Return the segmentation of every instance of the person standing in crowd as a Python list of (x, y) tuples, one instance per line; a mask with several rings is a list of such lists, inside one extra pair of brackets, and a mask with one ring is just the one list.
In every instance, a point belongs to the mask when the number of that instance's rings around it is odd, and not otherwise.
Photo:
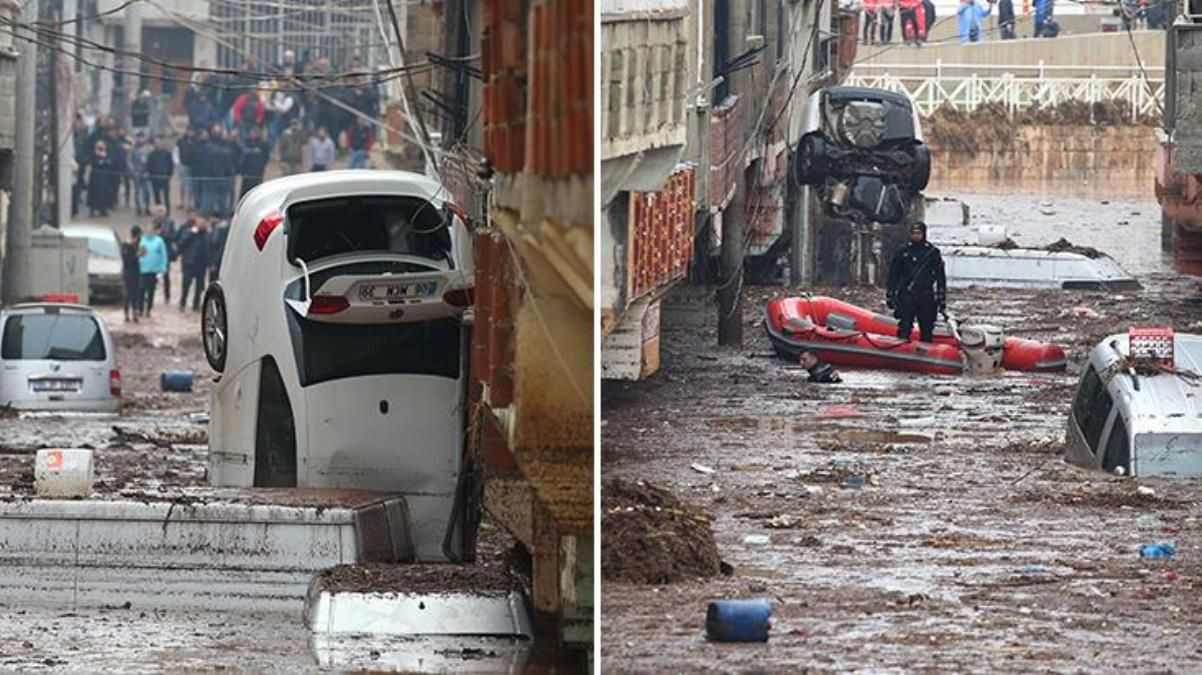
[(184, 135), (177, 139), (176, 144), (172, 151), (172, 156), (176, 171), (179, 177), (180, 191), (179, 207), (183, 209), (194, 207), (193, 163), (195, 157), (196, 137), (196, 129), (189, 128)]
[(348, 143), (350, 151), (350, 159), (349, 168), (354, 169), (367, 169), (369, 153), (374, 141), (372, 130), (367, 120), (357, 116), (355, 125), (349, 133)]
[(149, 234), (144, 234), (141, 239), (142, 254), (139, 261), (140, 274), (141, 296), (138, 307), (139, 313), (143, 316), (150, 316), (153, 306), (157, 277), (167, 271), (168, 261), (168, 256), (165, 242), (162, 237), (160, 232), (157, 228)]
[(958, 27), (959, 39), (962, 44), (981, 42), (983, 19), (989, 15), (992, 9), (992, 0), (988, 6), (983, 7), (975, 0), (960, 0), (958, 12)]
[(143, 134), (138, 131), (133, 147), (128, 156), (129, 160), (129, 166), (132, 177), (135, 196), (135, 209), (138, 216), (150, 216), (149, 208), (151, 187), (147, 167), (147, 163), (151, 149)]
[(164, 206), (155, 206), (151, 228), (163, 238), (167, 253), (167, 267), (162, 276), (164, 295), (164, 302), (170, 303), (171, 273), (171, 265), (176, 259), (178, 255), (177, 248), (177, 227)]
[(861, 40), (862, 44), (871, 44), (875, 42), (878, 23), (878, 17), (882, 2), (879, 0), (863, 0), (863, 23)]
[(269, 130), (267, 142), (269, 151), (273, 149), (280, 137), (284, 132), (299, 115), (299, 108), (294, 97), (291, 92), (277, 88), (272, 94), (269, 107)]
[(207, 129), (220, 120), (220, 116), (213, 98), (215, 93), (204, 85), (198, 83), (203, 81), (198, 79), (189, 89), (185, 105), (189, 120), (190, 128)]
[(300, 172), (303, 168), (304, 156), (306, 141), (305, 134), (300, 119), (293, 118), (288, 127), (281, 135), (279, 145), (279, 159), (282, 165), (283, 175), (293, 175)]
[(1035, 0), (1034, 5), (1035, 14), (1034, 21), (1034, 37), (1044, 37), (1047, 32), (1046, 25), (1050, 18), (1052, 6), (1052, 0)]
[(238, 142), (245, 143), (252, 128), (260, 128), (264, 125), (266, 114), (266, 109), (261, 98), (262, 92), (254, 90), (243, 91), (237, 98), (231, 110), (234, 130), (236, 130)]
[(899, 10), (901, 29), (904, 41), (911, 44), (920, 44), (925, 34), (925, 13), (922, 6), (922, 0), (899, 0)]
[(326, 127), (322, 126), (317, 129), (316, 135), (309, 142), (309, 158), (310, 170), (315, 172), (328, 170), (334, 162), (335, 154), (334, 142), (330, 139)]
[(87, 126), (80, 114), (76, 113), (73, 122), (73, 140), (75, 167), (75, 178), (72, 188), (71, 215), (73, 219), (78, 216), (82, 199), (87, 185), (86, 176), (91, 154), (91, 148), (87, 145), (88, 131)]
[(240, 198), (263, 181), (264, 174), (270, 159), (270, 153), (267, 143), (261, 137), (259, 128), (255, 127), (249, 130), (249, 136), (240, 153), (239, 171), (241, 175)]
[(880, 43), (890, 43), (892, 39), (893, 28), (896, 16), (897, 0), (882, 0), (880, 5), (878, 18), (880, 23)]
[(1013, 4), (1013, 0), (998, 0), (998, 24), (1001, 40), (1011, 40), (1016, 39), (1015, 22), (1015, 17)]
[(122, 263), (122, 274), (124, 297), (123, 308), (124, 320), (138, 322), (139, 318), (139, 303), (141, 298), (140, 283), (140, 258), (143, 254), (141, 243), (142, 229), (136, 225), (130, 229), (130, 239), (122, 241), (120, 247)]
[(936, 9), (933, 0), (922, 0), (922, 7), (924, 20), (921, 40), (926, 41), (930, 31), (934, 26), (937, 20), (936, 13)]
[(210, 234), (207, 240), (209, 247), (208, 257), (209, 267), (209, 284), (213, 283), (219, 279), (222, 259), (229, 231), (229, 220), (232, 214), (219, 219), (216, 215), (210, 218)]
[(290, 76), (298, 74), (295, 52), (291, 49), (287, 49), (283, 52), (281, 62), (276, 66), (276, 70), (286, 76)]
[(171, 151), (167, 150), (165, 138), (159, 137), (155, 139), (153, 149), (148, 154), (145, 165), (146, 171), (153, 196), (153, 202), (156, 206), (161, 205), (170, 213), (170, 181), (175, 169), (175, 160)]
[(90, 166), (87, 199), (90, 217), (107, 217), (109, 213), (115, 206), (115, 197), (118, 185), (120, 170), (114, 166), (113, 161), (109, 154), (107, 142), (102, 139), (96, 141), (92, 154)]
[(233, 200), (233, 189), (237, 174), (238, 158), (235, 153), (235, 148), (224, 135), (220, 125), (216, 125), (212, 128), (209, 144), (209, 184), (205, 191), (209, 196), (207, 212), (211, 214), (222, 214), (229, 210)]
[(182, 312), (186, 307), (189, 291), (193, 289), (192, 311), (199, 311), (203, 291), (205, 286), (205, 276), (210, 264), (209, 256), (210, 248), (208, 226), (198, 209), (190, 209), (188, 223), (181, 229), (178, 239), (178, 254), (181, 262), (182, 284), (179, 307)]
[(149, 132), (151, 112), (151, 93), (147, 90), (142, 90), (131, 104), (130, 109), (131, 126), (136, 138), (139, 135), (146, 136)]
[(210, 196), (210, 192), (212, 164), (212, 143), (207, 129), (199, 129), (191, 149), (192, 161), (192, 207), (204, 212), (208, 207)]

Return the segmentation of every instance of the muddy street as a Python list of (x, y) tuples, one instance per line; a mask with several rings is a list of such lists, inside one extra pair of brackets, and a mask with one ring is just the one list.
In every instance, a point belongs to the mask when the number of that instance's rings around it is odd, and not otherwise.
[[(715, 310), (700, 291), (685, 288), (664, 305), (661, 372), (642, 383), (607, 383), (603, 389), (602, 462), (605, 476), (665, 486), (711, 522), (721, 562), (713, 576), (650, 584), (604, 578), (602, 656), (609, 670), (697, 669), (796, 671), (801, 663), (820, 670), (1069, 671), (1087, 669), (1194, 671), (1202, 667), (1202, 594), (1202, 488), (1196, 482), (1121, 478), (1076, 469), (1060, 459), (1067, 413), (1086, 352), (1103, 337), (1134, 324), (1175, 326), (1181, 332), (1202, 318), (1196, 282), (1171, 275), (1160, 251), (1156, 204), (969, 195), (974, 223), (1004, 223), (1021, 245), (1043, 246), (1061, 237), (1109, 252), (1144, 284), (1144, 290), (1117, 295), (1098, 292), (953, 290), (948, 303), (960, 317), (1004, 326), (1013, 335), (1058, 342), (1069, 354), (1068, 372), (972, 378), (842, 369), (843, 384), (823, 386), (807, 383), (805, 371), (776, 357), (761, 325), (763, 307), (771, 298), (805, 291), (839, 297), (868, 308), (883, 306), (881, 289), (744, 289), (745, 346), (737, 350), (717, 348)], [(721, 598), (768, 598), (775, 604), (771, 636), (767, 644), (718, 644), (705, 641), (705, 605)], [(1179, 554), (1167, 560), (1140, 559), (1140, 544), (1173, 541)], [(611, 507), (602, 494), (603, 546)]]

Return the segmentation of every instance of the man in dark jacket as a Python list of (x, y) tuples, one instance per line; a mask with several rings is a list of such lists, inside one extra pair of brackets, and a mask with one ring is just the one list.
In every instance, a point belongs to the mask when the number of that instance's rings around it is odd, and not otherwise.
[(841, 378), (831, 365), (820, 360), (814, 352), (805, 349), (800, 355), (800, 365), (808, 371), (809, 375), (808, 381), (818, 383), (842, 383)]
[(1011, 40), (1016, 38), (1013, 0), (1000, 0), (998, 3), (998, 12), (997, 16), (1001, 39), (1006, 40)]
[(145, 169), (150, 181), (153, 197), (153, 204), (158, 205), (163, 205), (167, 213), (171, 212), (170, 195), (170, 181), (174, 171), (174, 160), (171, 151), (167, 149), (165, 138), (157, 137), (154, 143), (154, 148), (147, 157)]
[(910, 242), (893, 256), (889, 270), (887, 286), (887, 304), (899, 321), (898, 338), (910, 340), (915, 318), (919, 325), (921, 342), (931, 342), (937, 313), (946, 311), (946, 280), (944, 264), (939, 250), (926, 240), (926, 224), (918, 221), (910, 226)]
[(152, 230), (158, 231), (166, 246), (167, 252), (167, 271), (162, 275), (165, 303), (170, 303), (171, 264), (178, 258), (177, 242), (178, 234), (178, 229), (165, 207), (156, 205), (153, 212)]
[(218, 280), (225, 246), (228, 236), (231, 214), (221, 219), (214, 217), (210, 217), (210, 235), (208, 240), (209, 248), (209, 284)]
[(258, 126), (250, 129), (246, 144), (242, 147), (239, 171), (242, 177), (239, 194), (240, 198), (263, 181), (264, 172), (270, 159), (270, 151), (266, 142), (262, 138)]
[(208, 215), (224, 214), (231, 208), (233, 199), (232, 190), (237, 171), (239, 159), (236, 153), (237, 147), (227, 139), (219, 125), (213, 125), (207, 147), (208, 168), (209, 180), (205, 191), (208, 195), (208, 202), (205, 209)]
[(178, 234), (176, 247), (181, 261), (182, 275), (182, 290), (179, 304), (181, 311), (186, 307), (189, 290), (196, 284), (191, 308), (198, 312), (205, 283), (205, 275), (209, 265), (210, 244), (206, 221), (198, 209), (190, 209), (188, 222)]

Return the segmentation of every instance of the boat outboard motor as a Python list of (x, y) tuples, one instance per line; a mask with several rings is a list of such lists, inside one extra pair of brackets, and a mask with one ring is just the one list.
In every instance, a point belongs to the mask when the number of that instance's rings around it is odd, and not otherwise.
[(977, 375), (993, 374), (1000, 369), (1003, 355), (1004, 335), (1002, 329), (996, 326), (980, 324), (982, 325), (964, 325), (959, 328), (961, 346), (967, 358), (970, 373)]

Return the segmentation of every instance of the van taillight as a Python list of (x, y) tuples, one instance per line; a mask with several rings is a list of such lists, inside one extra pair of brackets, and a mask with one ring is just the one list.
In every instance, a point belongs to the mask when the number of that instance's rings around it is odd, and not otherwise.
[(444, 202), (445, 207), (461, 220), (465, 225), (469, 225), (470, 221), (467, 211), (463, 207), (451, 202)]
[(318, 315), (326, 315), (335, 314), (349, 308), (349, 302), (344, 296), (322, 295), (317, 295), (312, 298), (309, 308), (309, 314)]
[(261, 251), (270, 235), (283, 221), (283, 216), (277, 211), (272, 211), (263, 217), (258, 224), (254, 232), (254, 239), (257, 249)]
[(474, 300), (474, 286), (467, 288), (460, 288), (448, 290), (443, 296), (443, 302), (451, 306), (458, 308), (465, 308), (471, 306)]
[(121, 379), (120, 371), (116, 369), (112, 369), (109, 373), (110, 394), (115, 397), (120, 397), (122, 394)]

